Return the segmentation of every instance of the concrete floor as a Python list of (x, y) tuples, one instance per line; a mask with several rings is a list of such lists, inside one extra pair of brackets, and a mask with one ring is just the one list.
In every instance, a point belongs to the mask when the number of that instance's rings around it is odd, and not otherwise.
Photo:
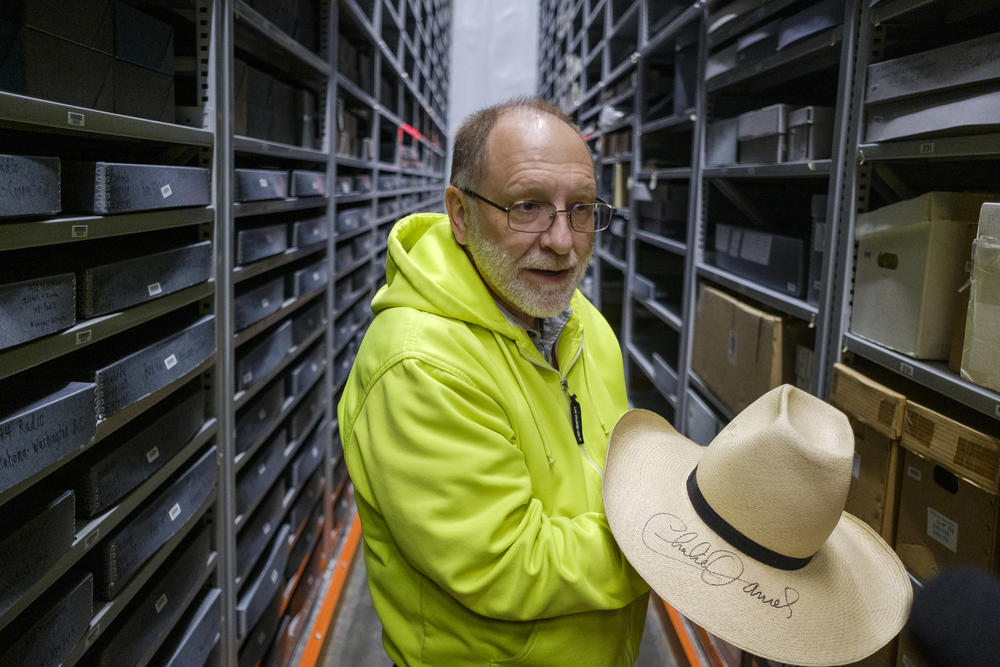
[[(325, 667), (389, 667), (391, 663), (381, 646), (381, 627), (368, 591), (362, 554), (359, 548), (343, 593), (344, 597), (336, 618), (334, 632), (321, 663)], [(673, 667), (677, 665), (657, 615), (651, 606), (648, 614), (642, 643), (636, 667)]]

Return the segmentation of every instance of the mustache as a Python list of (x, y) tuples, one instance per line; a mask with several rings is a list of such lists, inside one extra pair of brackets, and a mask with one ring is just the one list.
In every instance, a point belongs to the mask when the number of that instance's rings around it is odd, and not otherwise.
[(522, 264), (521, 268), (529, 270), (559, 271), (571, 270), (576, 267), (579, 260), (575, 252), (571, 252), (570, 254), (562, 258), (541, 256), (526, 257)]

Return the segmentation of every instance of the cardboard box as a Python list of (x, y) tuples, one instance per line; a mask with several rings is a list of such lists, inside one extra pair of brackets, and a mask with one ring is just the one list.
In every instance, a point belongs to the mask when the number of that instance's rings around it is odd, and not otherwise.
[(838, 362), (834, 366), (831, 388), (830, 402), (848, 416), (855, 436), (855, 452), (851, 483), (845, 510), (869, 524), (875, 530), (890, 544), (894, 544), (896, 520), (902, 473), (900, 443), (906, 399), (903, 395)]
[(787, 116), (791, 108), (788, 104), (776, 104), (738, 115), (738, 158), (740, 163), (772, 163), (785, 161), (786, 153)]
[(993, 571), (998, 569), (998, 536), (1000, 529), (1000, 506), (995, 486), (987, 490), (954, 473), (952, 469), (912, 451), (907, 443), (904, 432), (903, 453), (903, 473), (895, 549), (908, 571), (921, 580), (927, 579), (943, 568), (959, 566), (971, 566)]
[(804, 38), (843, 23), (845, 9), (843, 3), (838, 0), (819, 0), (805, 9), (781, 20), (778, 28), (777, 43), (777, 49), (780, 50)]
[(291, 196), (296, 197), (321, 196), (326, 194), (326, 173), (321, 171), (291, 170)]
[(74, 573), (69, 575), (51, 588), (47, 593), (13, 621), (0, 635), (0, 665), (59, 665), (68, 658), (87, 630), (93, 615), (93, 574)]
[(0, 403), (0, 491), (13, 487), (64, 458), (74, 454), (92, 439), (96, 430), (95, 387), (93, 383), (69, 382), (52, 391), (41, 387), (24, 388), (14, 392), (4, 391)]
[(236, 483), (236, 515), (244, 515), (252, 505), (253, 501), (263, 497), (282, 471), (285, 458), (285, 449), (287, 445), (287, 438), (284, 430), (279, 430), (254, 456), (238, 473)]
[(695, 317), (695, 333), (693, 337), (692, 368), (732, 415), (736, 415), (752, 402), (772, 388), (794, 381), (794, 353), (796, 343), (806, 338), (807, 324), (765, 312), (747, 304), (711, 286), (703, 285), (700, 290)]
[(171, 25), (126, 3), (116, 0), (114, 4), (114, 55), (119, 59), (146, 69), (161, 73), (172, 77), (174, 73), (174, 31)]
[(214, 490), (217, 476), (217, 448), (212, 446), (176, 478), (160, 489), (155, 496), (111, 535), (104, 539), (97, 548), (101, 560), (96, 568), (97, 596), (101, 599), (112, 600), (147, 560), (190, 520)]
[(685, 433), (689, 438), (700, 445), (707, 446), (725, 425), (712, 408), (695, 392), (689, 391), (687, 397), (686, 410)]
[(715, 262), (719, 267), (776, 290), (798, 298), (804, 296), (806, 288), (806, 265), (805, 242), (800, 239), (718, 223), (715, 227)]
[(197, 388), (192, 391), (184, 391), (182, 396), (175, 395), (162, 405), (158, 405), (155, 414), (142, 417), (119, 434), (108, 444), (102, 443), (100, 450), (88, 456), (73, 476), (77, 481), (80, 516), (92, 517), (110, 507), (170, 461), (199, 431), (205, 419), (205, 398), (202, 390)]
[(282, 307), (284, 298), (284, 278), (279, 275), (246, 291), (242, 291), (235, 296), (234, 303), (234, 329), (239, 331), (265, 318)]
[(0, 173), (4, 174), (0, 182), (0, 218), (20, 216), (53, 215), (61, 212), (60, 178), (61, 166), (59, 157), (44, 157), (0, 154)]
[(242, 525), (237, 538), (237, 583), (242, 587), (254, 565), (265, 550), (270, 539), (279, 527), (279, 521), (282, 514), (283, 500), (286, 493), (284, 478), (279, 478), (266, 497)]
[(958, 89), (951, 91), (869, 105), (866, 110), (865, 142), (877, 142), (912, 136), (963, 134), (992, 131), (1000, 125), (1000, 117), (994, 111), (1000, 104), (1000, 92), (992, 84)]
[(791, 112), (788, 117), (788, 138), (787, 161), (797, 161), (827, 159), (831, 157), (832, 147), (834, 116), (834, 111), (833, 107), (807, 106)]
[(235, 197), (237, 201), (244, 202), (286, 198), (288, 194), (288, 172), (275, 170), (236, 168), (234, 172)]
[(63, 210), (102, 214), (119, 213), (151, 209), (207, 205), (211, 202), (210, 169), (196, 167), (99, 162), (63, 161)]
[(241, 264), (248, 264), (258, 260), (284, 252), (288, 248), (287, 229), (284, 223), (253, 227), (236, 230), (236, 263)]
[(212, 588), (205, 593), (185, 618), (181, 620), (179, 629), (174, 631), (174, 635), (164, 644), (162, 667), (182, 667), (186, 665), (205, 665), (215, 643), (221, 621), (221, 589)]
[(935, 91), (1000, 79), (1000, 60), (996, 56), (1000, 43), (1000, 32), (994, 32), (977, 38), (872, 64), (868, 68), (866, 100), (869, 104), (908, 96), (924, 94)]
[(212, 241), (198, 243), (91, 267), (80, 272), (80, 316), (89, 318), (134, 306), (209, 280), (213, 270)]
[(39, 507), (37, 500), (33, 498), (4, 507), (9, 517), (21, 519), (15, 523), (9, 519), (0, 523), (0, 560), (3, 564), (0, 574), (0, 614), (6, 614), (22, 595), (49, 571), (72, 545), (75, 533), (74, 510), (75, 497), (73, 491), (65, 491)]
[(279, 380), (253, 398), (250, 404), (244, 407), (238, 412), (236, 420), (235, 454), (239, 454), (245, 451), (266, 431), (275, 424), (281, 414), (284, 401), (284, 382)]
[(292, 346), (291, 327), (291, 320), (285, 320), (282, 324), (257, 340), (246, 350), (241, 349), (237, 357), (236, 368), (237, 373), (236, 384), (237, 391), (245, 390), (270, 373), (282, 362)]
[(114, 112), (118, 114), (140, 117), (162, 122), (173, 123), (176, 119), (174, 78), (172, 74), (166, 74), (145, 68), (130, 62), (117, 59), (114, 62)]
[(964, 273), (969, 255), (970, 241), (981, 205), (995, 196), (978, 194), (930, 192), (913, 199), (905, 200), (858, 216), (855, 226), (858, 245), (851, 327), (853, 333), (901, 353), (924, 359), (948, 359), (959, 289), (965, 280)]
[(906, 405), (903, 423), (902, 444), (907, 448), (947, 467), (953, 472), (995, 494), (1000, 480), (1000, 438), (982, 432), (925, 406), (910, 400)]
[(15, 23), (112, 56), (114, 49), (114, 36), (112, 0), (9, 0), (5, 3), (5, 9), (10, 8), (12, 14), (7, 14), (5, 18)]
[(61, 273), (0, 284), (0, 349), (15, 346), (67, 328), (76, 323), (76, 306), (75, 302), (76, 280), (73, 273)]
[(1000, 393), (1000, 347), (996, 334), (1000, 329), (1000, 203), (986, 203), (981, 208), (972, 264), (971, 285), (961, 358), (961, 374), (963, 378)]

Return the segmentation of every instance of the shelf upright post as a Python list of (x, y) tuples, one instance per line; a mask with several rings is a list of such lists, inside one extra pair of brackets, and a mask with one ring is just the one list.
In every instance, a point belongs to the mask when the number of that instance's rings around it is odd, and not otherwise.
[[(326, 424), (333, 425), (326, 441), (326, 453), (323, 464), (325, 481), (323, 498), (331, 498), (333, 493), (333, 433), (340, 434), (337, 425), (337, 407), (334, 401), (335, 317), (335, 282), (332, 277), (337, 275), (336, 254), (335, 195), (331, 195), (325, 217), (328, 228), (326, 250), (331, 279), (327, 284), (325, 300), (326, 320), (326, 357), (328, 365), (323, 380), (328, 401), (324, 408)], [(338, 35), (339, 23), (339, 3), (335, 0), (325, 0), (325, 14), (321, 14), (321, 47), (330, 70), (330, 74), (325, 83), (326, 106), (324, 112), (324, 125), (321, 145), (327, 156), (327, 192), (335, 193), (336, 170), (335, 147), (337, 142), (336, 133), (336, 108)], [(334, 527), (333, 508), (329, 502), (323, 502), (324, 526), (321, 543), (318, 547), (326, 558), (332, 558), (336, 547), (332, 531)]]

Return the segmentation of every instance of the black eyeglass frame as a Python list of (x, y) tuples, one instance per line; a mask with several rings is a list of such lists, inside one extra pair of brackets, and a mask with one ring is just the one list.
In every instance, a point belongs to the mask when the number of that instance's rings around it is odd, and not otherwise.
[(538, 234), (548, 231), (554, 223), (556, 216), (562, 212), (566, 213), (570, 228), (579, 233), (596, 233), (607, 229), (616, 210), (610, 203), (598, 198), (593, 202), (583, 202), (587, 204), (593, 204), (607, 207), (610, 211), (607, 225), (598, 229), (595, 223), (595, 228), (591, 230), (579, 230), (574, 226), (572, 218), (572, 209), (555, 209), (550, 215), (550, 223), (544, 230), (528, 230), (512, 227), (510, 223), (510, 213), (513, 207), (519, 203), (526, 202), (555, 207), (551, 203), (532, 200), (517, 200), (509, 207), (505, 207), (493, 201), (470, 189), (458, 188), (464, 193), (474, 197), (507, 214), (507, 227), (513, 231)]

